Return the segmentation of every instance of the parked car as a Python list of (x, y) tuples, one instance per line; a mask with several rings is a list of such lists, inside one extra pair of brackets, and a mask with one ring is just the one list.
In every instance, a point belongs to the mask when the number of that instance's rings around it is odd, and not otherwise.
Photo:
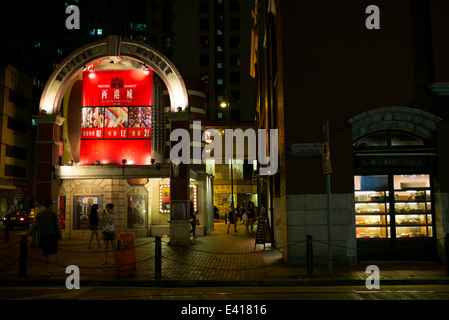
[(19, 227), (29, 229), (29, 228), (31, 224), (34, 219), (34, 216), (30, 210), (19, 210), (11, 214), (7, 214), (3, 219), (3, 224), (10, 227), (11, 230), (15, 227)]

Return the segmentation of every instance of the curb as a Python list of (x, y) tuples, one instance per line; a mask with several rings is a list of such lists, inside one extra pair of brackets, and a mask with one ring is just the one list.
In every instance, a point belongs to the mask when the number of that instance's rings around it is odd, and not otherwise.
[[(366, 286), (366, 280), (334, 279), (329, 279), (285, 280), (251, 280), (227, 281), (193, 280), (129, 280), (126, 279), (122, 280), (80, 280), (80, 286), (85, 286), (98, 287), (102, 286), (107, 287), (281, 287), (304, 286)], [(19, 286), (23, 287), (40, 286), (65, 286), (65, 280), (57, 279), (20, 279), (4, 279), (0, 280), (0, 286)], [(449, 285), (449, 279), (391, 279), (389, 280), (380, 280), (380, 285), (388, 286), (389, 285)]]

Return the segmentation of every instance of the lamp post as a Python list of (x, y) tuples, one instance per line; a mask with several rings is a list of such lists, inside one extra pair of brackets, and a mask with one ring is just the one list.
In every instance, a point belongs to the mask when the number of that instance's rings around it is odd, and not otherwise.
[[(230, 98), (226, 90), (224, 93), (224, 101), (221, 102), (220, 106), (223, 108), (228, 108), (229, 125), (229, 129), (232, 130), (231, 114), (230, 105)], [(233, 188), (233, 166), (232, 162), (233, 158), (233, 144), (232, 146), (231, 157), (230, 161), (231, 175), (231, 206), (234, 207)]]

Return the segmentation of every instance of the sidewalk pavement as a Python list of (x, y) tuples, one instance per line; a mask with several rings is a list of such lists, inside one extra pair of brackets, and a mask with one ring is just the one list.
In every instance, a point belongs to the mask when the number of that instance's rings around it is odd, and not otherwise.
[(228, 234), (224, 222), (215, 222), (215, 229), (208, 235), (194, 239), (190, 247), (180, 247), (169, 245), (169, 237), (162, 237), (162, 256), (161, 279), (155, 279), (155, 238), (136, 238), (135, 243), (136, 269), (133, 276), (117, 276), (113, 254), (109, 253), (109, 264), (103, 265), (105, 256), (104, 247), (87, 249), (87, 241), (61, 240), (52, 275), (47, 277), (46, 261), (40, 248), (28, 248), (27, 277), (19, 277), (19, 237), (26, 232), (14, 232), (14, 237), (7, 242), (0, 238), (0, 285), (34, 286), (65, 285), (65, 281), (70, 274), (65, 272), (68, 265), (75, 265), (79, 267), (81, 284), (87, 286), (263, 286), (327, 286), (364, 285), (371, 273), (366, 273), (366, 267), (370, 264), (376, 264), (380, 270), (380, 285), (388, 285), (449, 284), (449, 277), (446, 273), (445, 266), (440, 262), (383, 262), (361, 263), (357, 266), (333, 266), (333, 273), (329, 275), (327, 266), (314, 267), (313, 274), (309, 276), (305, 267), (287, 267), (283, 261), (279, 250), (270, 248), (268, 243), (264, 251), (263, 245), (255, 245), (255, 235), (246, 234), (244, 226), (239, 222), (236, 234), (232, 226)]

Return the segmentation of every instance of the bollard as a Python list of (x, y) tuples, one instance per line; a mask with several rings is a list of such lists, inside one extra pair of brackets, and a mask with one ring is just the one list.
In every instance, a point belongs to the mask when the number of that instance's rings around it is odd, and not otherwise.
[(27, 275), (27, 268), (28, 250), (27, 235), (21, 235), (20, 245), (19, 254), (19, 277), (26, 277)]
[(311, 235), (307, 235), (306, 241), (307, 255), (307, 273), (308, 275), (312, 275), (313, 273), (313, 248), (312, 237)]
[(445, 245), (444, 243), (445, 248), (445, 252), (446, 268), (446, 275), (449, 275), (449, 233), (446, 233), (445, 236)]
[(155, 239), (156, 239), (155, 244), (155, 278), (157, 279), (161, 279), (161, 238), (160, 236), (156, 236)]

